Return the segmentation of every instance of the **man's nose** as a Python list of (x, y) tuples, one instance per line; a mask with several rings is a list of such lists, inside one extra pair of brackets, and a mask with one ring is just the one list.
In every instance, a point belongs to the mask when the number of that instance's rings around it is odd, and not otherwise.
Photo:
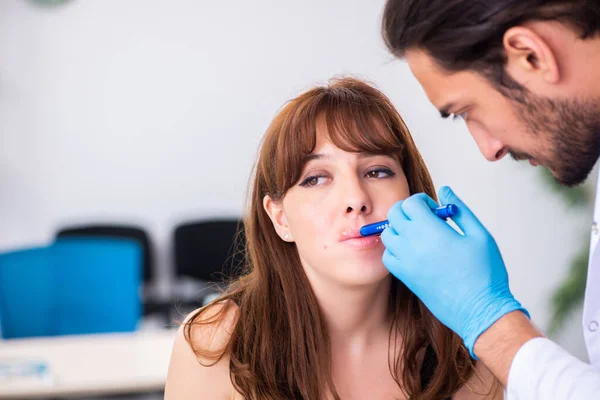
[(508, 150), (504, 144), (497, 139), (487, 134), (475, 134), (471, 133), (474, 139), (481, 152), (487, 160), (493, 162), (498, 161), (504, 157), (508, 152)]

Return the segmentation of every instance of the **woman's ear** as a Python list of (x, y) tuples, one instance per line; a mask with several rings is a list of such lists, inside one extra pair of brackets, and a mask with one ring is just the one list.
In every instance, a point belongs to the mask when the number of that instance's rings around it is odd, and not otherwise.
[(560, 72), (556, 54), (545, 39), (533, 30), (522, 26), (515, 26), (506, 31), (503, 38), (503, 45), (507, 58), (506, 65), (506, 69), (510, 76), (522, 85), (536, 80), (540, 80), (548, 84), (555, 84), (559, 82), (560, 78)]
[(289, 242), (294, 242), (293, 237), (289, 228), (285, 214), (283, 208), (282, 201), (276, 201), (272, 199), (269, 195), (265, 195), (263, 199), (263, 206), (271, 221), (277, 233), (284, 241)]

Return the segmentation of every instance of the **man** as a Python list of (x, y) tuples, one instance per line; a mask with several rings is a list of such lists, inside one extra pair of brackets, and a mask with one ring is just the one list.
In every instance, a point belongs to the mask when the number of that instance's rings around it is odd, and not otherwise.
[[(462, 117), (483, 155), (490, 161), (500, 160), (506, 155), (548, 168), (560, 183), (570, 186), (584, 182), (600, 155), (600, 0), (388, 0), (383, 14), (383, 34), (388, 48), (397, 56), (405, 59), (430, 100), (444, 118), (451, 116)], [(520, 399), (600, 399), (600, 248), (597, 244), (598, 229), (593, 229), (590, 263), (583, 323), (591, 365), (581, 362), (544, 337), (530, 321), (528, 314), (510, 292), (505, 266), (495, 241), (464, 203), (447, 186), (440, 191), (440, 202), (457, 204), (460, 211), (453, 219), (461, 229), (461, 235), (430, 212), (436, 203), (421, 193), (395, 205), (388, 214), (391, 225), (381, 236), (386, 249), (383, 259), (387, 268), (407, 285), (442, 322), (461, 336), (473, 357), (480, 359), (507, 388), (509, 396)], [(600, 196), (597, 196), (595, 220), (600, 219)]]

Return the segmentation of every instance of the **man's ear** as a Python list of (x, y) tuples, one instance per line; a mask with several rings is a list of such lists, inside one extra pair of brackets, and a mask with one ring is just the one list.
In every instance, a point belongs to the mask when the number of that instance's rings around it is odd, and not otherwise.
[(510, 76), (518, 82), (524, 85), (538, 81), (542, 81), (548, 84), (555, 84), (559, 82), (560, 78), (560, 71), (557, 59), (557, 56), (544, 38), (531, 29), (521, 26), (515, 26), (506, 31), (503, 38), (503, 45), (507, 58), (506, 69)]
[(289, 242), (294, 242), (293, 237), (288, 225), (286, 216), (285, 215), (283, 209), (282, 201), (276, 201), (272, 199), (269, 195), (265, 195), (263, 199), (263, 206), (271, 221), (277, 233), (284, 241)]

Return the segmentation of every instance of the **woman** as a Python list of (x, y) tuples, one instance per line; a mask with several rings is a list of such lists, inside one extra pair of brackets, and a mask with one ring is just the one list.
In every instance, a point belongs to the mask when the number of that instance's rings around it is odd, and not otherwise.
[(252, 182), (248, 216), (245, 223), (247, 271), (218, 299), (190, 315), (180, 330), (175, 343), (165, 391), (166, 399), (476, 399), (502, 397), (491, 375), (472, 360), (458, 337), (434, 318), (418, 299), (398, 280), (388, 273), (381, 260), (384, 248), (378, 237), (361, 238), (358, 231), (361, 226), (385, 219), (388, 209), (396, 202), (420, 191), (435, 197), (432, 181), (405, 124), (389, 100), (378, 90), (356, 79), (345, 78), (331, 81), (327, 87), (317, 87), (289, 102), (277, 115), (265, 134)]

